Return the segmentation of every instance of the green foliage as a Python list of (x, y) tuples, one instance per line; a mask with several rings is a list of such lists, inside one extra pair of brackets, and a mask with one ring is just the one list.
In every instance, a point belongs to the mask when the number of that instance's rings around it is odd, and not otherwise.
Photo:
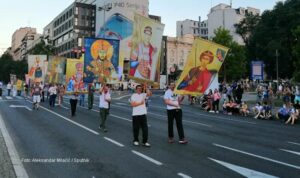
[(273, 10), (263, 12), (261, 19), (253, 16), (248, 16), (236, 26), (238, 35), (239, 33), (244, 40), (247, 48), (247, 56), (249, 60), (258, 59), (264, 61), (265, 65), (265, 71), (267, 74), (268, 79), (275, 79), (277, 70), (276, 65), (276, 60), (275, 51), (278, 50), (279, 54), (279, 78), (290, 78), (294, 77), (296, 80), (299, 71), (300, 57), (297, 51), (299, 51), (299, 42), (296, 40), (299, 39), (299, 34), (296, 29), (297, 29), (300, 23), (300, 0), (287, 0), (284, 2), (279, 1), (276, 5)]
[(54, 47), (50, 46), (51, 45), (46, 45), (44, 41), (43, 40), (35, 46), (29, 53), (33, 55), (54, 55)]
[(223, 64), (219, 73), (219, 76), (221, 80), (227, 81), (231, 81), (239, 79), (244, 76), (245, 76), (247, 69), (247, 64), (245, 47), (241, 46), (235, 42), (233, 40), (232, 36), (231, 36), (229, 31), (222, 28), (218, 28), (215, 32), (215, 36), (213, 39), (214, 42), (230, 48), (230, 49)]
[(0, 81), (5, 81), (3, 82), (8, 83), (10, 79), (10, 74), (14, 74), (17, 75), (17, 78), (20, 79), (24, 80), (25, 76), (25, 75), (27, 72), (28, 65), (26, 60), (18, 61), (14, 61), (12, 56), (10, 54), (6, 53), (0, 57)]

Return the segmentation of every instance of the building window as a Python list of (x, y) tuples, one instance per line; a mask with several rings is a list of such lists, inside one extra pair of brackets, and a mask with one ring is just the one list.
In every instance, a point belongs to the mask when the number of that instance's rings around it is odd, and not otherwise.
[(78, 7), (75, 7), (75, 14), (78, 15)]
[(78, 18), (75, 18), (74, 21), (75, 26), (79, 25), (78, 24)]

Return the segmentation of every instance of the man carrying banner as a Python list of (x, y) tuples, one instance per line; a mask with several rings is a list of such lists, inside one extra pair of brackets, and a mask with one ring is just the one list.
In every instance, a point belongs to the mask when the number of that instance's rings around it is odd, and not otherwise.
[(183, 126), (182, 121), (182, 111), (180, 107), (180, 105), (184, 98), (183, 96), (178, 96), (178, 95), (174, 93), (175, 83), (170, 83), (169, 89), (165, 92), (164, 97), (164, 101), (167, 106), (168, 125), (168, 129), (169, 143), (174, 143), (174, 139), (173, 124), (175, 118), (178, 133), (179, 137), (179, 143), (182, 144), (186, 144), (188, 143), (186, 139), (185, 139)]

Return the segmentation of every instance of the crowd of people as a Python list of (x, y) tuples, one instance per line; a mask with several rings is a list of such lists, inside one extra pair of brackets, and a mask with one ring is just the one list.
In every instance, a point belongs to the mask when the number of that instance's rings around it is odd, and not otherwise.
[[(271, 86), (270, 84), (260, 83), (255, 87), (245, 82), (234, 82), (230, 85), (225, 83), (220, 84), (219, 88), (213, 91), (209, 89), (208, 93), (204, 95), (199, 99), (199, 103), (203, 109), (209, 112), (216, 113), (220, 112), (219, 106), (222, 106), (222, 112), (225, 114), (232, 115), (232, 114), (244, 116), (252, 116), (256, 119), (279, 119), (283, 121), (287, 124), (289, 123), (294, 124), (297, 119), (298, 119), (299, 115), (300, 90), (298, 86), (295, 86), (288, 83), (281, 84), (277, 87)], [(243, 100), (244, 91), (250, 91), (253, 87), (252, 92), (256, 92), (256, 103), (250, 107), (248, 103)], [(276, 109), (274, 101), (280, 101), (281, 99), (282, 106)], [(190, 97), (191, 104), (195, 104), (195, 97)]]

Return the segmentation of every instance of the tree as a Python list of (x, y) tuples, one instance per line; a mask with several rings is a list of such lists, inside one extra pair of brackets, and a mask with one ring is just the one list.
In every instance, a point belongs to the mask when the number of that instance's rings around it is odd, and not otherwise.
[(223, 28), (219, 28), (213, 33), (215, 33), (215, 37), (213, 39), (214, 42), (230, 48), (230, 49), (223, 64), (219, 73), (219, 77), (225, 81), (228, 81), (237, 80), (241, 78), (246, 74), (247, 74), (247, 63), (246, 56), (245, 47), (239, 45), (238, 43), (234, 42), (232, 37), (230, 34), (229, 30), (227, 30)]
[(287, 0), (284, 2), (278, 2), (273, 10), (263, 12), (263, 13), (256, 27), (252, 29), (250, 38), (249, 36), (247, 49), (248, 53), (248, 57), (251, 59), (259, 59), (264, 61), (265, 65), (265, 70), (269, 79), (276, 78), (276, 60), (275, 51), (278, 50), (279, 54), (279, 74), (280, 78), (290, 78), (296, 75), (298, 69), (294, 62), (300, 60), (297, 56), (297, 53), (293, 52), (297, 47), (294, 46), (298, 43), (296, 39), (297, 34), (295, 31), (300, 23), (300, 0)]
[(31, 54), (36, 55), (54, 55), (54, 47), (50, 45), (46, 45), (44, 41), (45, 40), (41, 40), (41, 42), (36, 45), (33, 49), (30, 49), (32, 50), (28, 52)]
[(20, 79), (24, 80), (25, 76), (25, 75), (27, 72), (27, 61), (24, 60), (20, 61), (14, 61), (12, 56), (10, 54), (6, 53), (0, 57), (0, 80), (6, 82), (4, 83), (8, 83), (10, 80), (10, 74), (14, 74), (17, 75), (17, 78)]

